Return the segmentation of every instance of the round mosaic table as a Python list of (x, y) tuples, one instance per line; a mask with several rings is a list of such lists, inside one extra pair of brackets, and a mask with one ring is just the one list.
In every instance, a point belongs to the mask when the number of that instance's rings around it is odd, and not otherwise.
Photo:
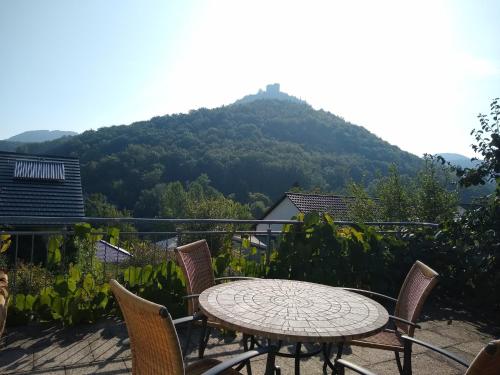
[(202, 292), (199, 298), (200, 309), (211, 320), (219, 322), (223, 326), (250, 335), (262, 336), (272, 340), (279, 340), (291, 342), (316, 343), (346, 342), (371, 335), (383, 329), (389, 318), (387, 310), (377, 302), (364, 296), (333, 287), (300, 281), (271, 279), (237, 281), (216, 285)]

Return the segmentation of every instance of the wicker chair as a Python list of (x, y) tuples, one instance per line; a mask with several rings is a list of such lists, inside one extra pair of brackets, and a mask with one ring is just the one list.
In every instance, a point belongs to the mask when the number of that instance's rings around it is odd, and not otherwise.
[(0, 270), (0, 337), (1, 337), (4, 329), (7, 316), (8, 300), (9, 295), (8, 292), (8, 275)]
[[(361, 339), (349, 341), (349, 345), (360, 346), (378, 349), (394, 351), (398, 369), (401, 374), (411, 374), (411, 346), (405, 345), (402, 335), (413, 337), (415, 329), (420, 327), (416, 322), (420, 314), (426, 299), (429, 294), (438, 281), (438, 274), (432, 269), (420, 261), (416, 261), (407, 275), (401, 288), (397, 299), (396, 299), (374, 292), (350, 288), (344, 288), (347, 290), (370, 295), (384, 299), (395, 303), (394, 315), (390, 316), (394, 329), (386, 329), (374, 335)], [(404, 360), (402, 365), (399, 353), (404, 353)], [(338, 359), (342, 353), (337, 353)]]
[[(404, 335), (401, 337), (405, 344), (411, 350), (412, 344), (421, 345), (446, 357), (466, 367), (465, 375), (496, 375), (500, 374), (500, 340), (496, 340), (491, 342), (482, 349), (470, 364), (454, 354), (425, 342), (408, 336)], [(362, 367), (341, 359), (337, 359), (336, 364), (339, 368), (348, 368), (360, 374), (367, 375), (373, 375), (374, 373)]]
[[(183, 271), (186, 281), (187, 292), (188, 314), (193, 315), (199, 314), (198, 296), (205, 290), (213, 286), (220, 281), (225, 281), (247, 279), (254, 279), (250, 277), (229, 277), (215, 278), (212, 266), (212, 260), (210, 251), (206, 240), (200, 240), (176, 248), (175, 252), (177, 260)], [(221, 328), (219, 324), (206, 319), (202, 319), (202, 330), (200, 338), (199, 353), (199, 358), (203, 358), (204, 353), (210, 333), (210, 327)], [(186, 352), (189, 341), (191, 331), (190, 327), (186, 343), (184, 352)], [(245, 350), (248, 350), (245, 339)], [(195, 320), (193, 323), (200, 322)]]
[(110, 286), (124, 316), (129, 336), (132, 355), (132, 374), (156, 374), (160, 375), (181, 374), (197, 375), (202, 374), (209, 375), (222, 374), (227, 375), (241, 373), (231, 367), (238, 365), (241, 369), (243, 363), (256, 356), (269, 353), (266, 370), (266, 374), (272, 374), (276, 371), (279, 375), (279, 370), (274, 366), (275, 348), (271, 347), (262, 348), (245, 352), (225, 362), (221, 362), (214, 359), (206, 359), (200, 360), (188, 366), (185, 366), (175, 326), (179, 324), (189, 322), (195, 318), (191, 316), (173, 321), (166, 307), (153, 303), (135, 295), (127, 290), (115, 280), (110, 280)]

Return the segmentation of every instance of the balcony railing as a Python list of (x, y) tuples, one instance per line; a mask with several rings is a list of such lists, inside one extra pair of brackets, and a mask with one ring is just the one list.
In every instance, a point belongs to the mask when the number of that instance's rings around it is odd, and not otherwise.
[[(18, 293), (28, 294), (51, 284), (55, 275), (66, 273), (71, 264), (84, 262), (88, 271), (93, 273), (97, 280), (103, 281), (115, 276), (125, 268), (132, 266), (156, 265), (164, 261), (173, 260), (173, 249), (177, 246), (202, 238), (207, 240), (213, 255), (217, 255), (221, 247), (231, 250), (234, 256), (252, 259), (257, 262), (268, 264), (272, 250), (276, 248), (283, 234), (282, 230), (271, 229), (285, 224), (300, 226), (302, 222), (294, 220), (246, 220), (224, 219), (170, 219), (148, 218), (98, 218), (94, 217), (78, 218), (46, 217), (3, 217), (0, 221), (4, 228), (17, 228), (0, 230), (3, 252), (0, 256), (0, 268), (7, 268), (10, 275), (12, 296)], [(437, 228), (437, 224), (418, 222), (367, 222), (366, 225), (377, 227), (380, 232), (396, 235), (407, 227), (426, 227)], [(351, 226), (357, 223), (347, 221), (335, 221), (338, 226)], [(257, 226), (261, 227), (266, 226), (267, 230), (255, 230)], [(86, 232), (86, 236), (80, 237), (81, 232)], [(82, 227), (80, 223), (90, 224)]]

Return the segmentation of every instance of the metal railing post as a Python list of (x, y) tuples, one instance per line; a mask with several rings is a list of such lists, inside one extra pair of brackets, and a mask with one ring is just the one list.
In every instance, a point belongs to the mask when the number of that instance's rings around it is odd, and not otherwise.
[(271, 245), (271, 237), (272, 231), (270, 225), (269, 226), (267, 232), (267, 239), (266, 258), (266, 266), (270, 264)]

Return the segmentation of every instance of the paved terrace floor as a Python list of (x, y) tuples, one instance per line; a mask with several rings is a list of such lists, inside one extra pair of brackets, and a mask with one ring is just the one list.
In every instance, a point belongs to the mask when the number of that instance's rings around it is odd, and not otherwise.
[[(84, 325), (68, 328), (62, 328), (51, 325), (36, 325), (8, 328), (4, 336), (0, 341), (0, 374), (131, 374), (131, 356), (126, 328), (123, 322), (116, 319), (110, 319), (94, 325)], [(500, 335), (500, 327), (473, 320), (470, 314), (443, 309), (438, 309), (426, 314), (422, 320), (422, 330), (417, 333), (417, 337), (449, 350), (470, 361), (474, 356), (487, 342)], [(399, 374), (392, 353), (379, 350), (356, 347), (347, 347), (344, 351), (344, 358), (362, 365), (379, 374)], [(415, 347), (413, 358), (414, 374), (464, 374), (463, 368), (425, 349)], [(230, 338), (217, 333), (211, 337), (205, 356), (224, 360), (241, 352), (240, 337)], [(323, 374), (321, 356), (301, 360), (301, 374)], [(286, 358), (278, 358), (277, 363), (281, 368), (283, 374), (294, 374), (294, 360)], [(265, 362), (263, 358), (252, 361), (253, 374), (263, 374)], [(190, 362), (196, 359), (195, 345), (191, 346), (187, 361)], [(180, 330), (181, 342), (184, 338), (185, 330)], [(193, 336), (195, 342), (197, 336)]]

